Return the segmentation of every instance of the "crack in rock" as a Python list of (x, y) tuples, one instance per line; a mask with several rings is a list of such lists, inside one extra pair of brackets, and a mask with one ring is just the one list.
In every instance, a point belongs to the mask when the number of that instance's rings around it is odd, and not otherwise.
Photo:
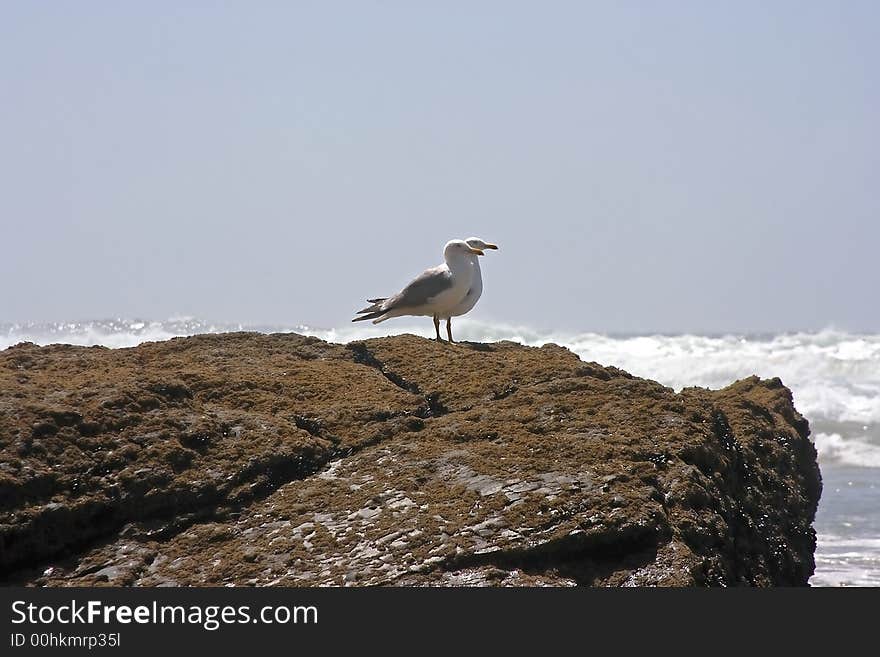
[(424, 403), (413, 413), (424, 420), (430, 417), (437, 417), (451, 412), (440, 400), (440, 392), (423, 393), (417, 384), (406, 379), (389, 368), (370, 351), (363, 342), (354, 342), (346, 345), (353, 355), (356, 363), (368, 366), (378, 370), (387, 379), (393, 384), (404, 391), (424, 397)]

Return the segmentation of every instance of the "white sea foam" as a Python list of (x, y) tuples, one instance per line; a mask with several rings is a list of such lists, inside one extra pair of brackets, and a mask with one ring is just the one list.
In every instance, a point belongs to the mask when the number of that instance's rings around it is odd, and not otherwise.
[(114, 348), (132, 347), (145, 342), (166, 340), (174, 337), (204, 333), (214, 333), (243, 330), (243, 325), (235, 324), (210, 323), (188, 317), (178, 317), (163, 321), (151, 321), (120, 319), (97, 320), (80, 322), (24, 323), (0, 325), (0, 350), (22, 342), (31, 342), (42, 345), (60, 343), (86, 346), (99, 345)]
[(814, 435), (814, 440), (820, 461), (865, 467), (880, 468), (880, 446), (871, 443), (867, 437), (852, 436), (844, 438), (840, 433), (833, 433), (829, 434), (820, 432)]
[(848, 537), (826, 534), (819, 534), (817, 538), (816, 563), (816, 572), (809, 582), (814, 586), (880, 586), (880, 538)]

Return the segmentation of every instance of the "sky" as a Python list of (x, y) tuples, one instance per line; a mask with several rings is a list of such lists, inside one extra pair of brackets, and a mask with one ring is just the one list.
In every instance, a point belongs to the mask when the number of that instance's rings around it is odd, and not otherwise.
[(367, 297), (391, 295), (424, 268), (440, 263), (446, 240), (476, 235), (501, 246), (483, 259), (484, 294), (470, 317), (548, 329), (630, 333), (813, 330), (832, 326), (853, 331), (880, 332), (878, 253), (880, 229), (880, 3), (871, 1), (601, 2), (38, 2), (5, 0), (0, 12), (0, 322), (189, 316), (218, 321), (345, 326)]

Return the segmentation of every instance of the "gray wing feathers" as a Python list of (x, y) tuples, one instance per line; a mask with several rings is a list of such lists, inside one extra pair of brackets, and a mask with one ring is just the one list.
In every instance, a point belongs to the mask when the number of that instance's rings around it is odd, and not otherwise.
[(417, 308), (426, 304), (429, 300), (452, 286), (452, 276), (448, 269), (442, 265), (437, 267), (426, 270), (412, 281), (399, 293), (389, 298), (376, 298), (367, 300), (371, 305), (364, 308), (355, 314), (360, 315), (351, 321), (355, 322), (377, 318), (394, 309)]
[(380, 310), (382, 303), (386, 299), (368, 299), (367, 301), (372, 304), (356, 312), (356, 314), (361, 314), (374, 312)]
[(385, 301), (382, 305), (386, 311), (395, 308), (413, 308), (421, 306), (427, 303), (429, 299), (452, 287), (452, 276), (447, 268), (441, 266), (426, 270), (406, 286), (402, 291)]

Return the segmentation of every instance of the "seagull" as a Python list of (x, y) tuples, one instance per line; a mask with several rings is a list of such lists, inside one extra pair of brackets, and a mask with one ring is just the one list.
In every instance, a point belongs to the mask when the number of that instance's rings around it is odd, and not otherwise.
[[(483, 286), (479, 259), (475, 254), (468, 257), (471, 261), (473, 269), (473, 279), (469, 290), (465, 297), (453, 310), (449, 316), (441, 316), (441, 319), (445, 318), (447, 323), (446, 325), (449, 342), (453, 342), (451, 327), (451, 317), (464, 315), (470, 311), (475, 306), (481, 295)], [(472, 248), (481, 251), (489, 249), (498, 250), (498, 246), (476, 237), (470, 237), (464, 241)]]
[[(472, 286), (475, 271), (473, 262), (476, 256), (484, 255), (482, 250), (471, 246), (463, 240), (450, 240), (444, 247), (444, 263), (426, 270), (414, 279), (402, 290), (392, 297), (371, 299), (367, 300), (371, 305), (357, 312), (358, 316), (352, 322), (370, 320), (375, 324), (396, 317), (408, 315), (433, 317), (437, 341), (441, 341), (439, 329), (440, 317), (450, 318), (454, 311), (465, 299)], [(450, 340), (451, 342), (451, 329), (448, 325)]]

